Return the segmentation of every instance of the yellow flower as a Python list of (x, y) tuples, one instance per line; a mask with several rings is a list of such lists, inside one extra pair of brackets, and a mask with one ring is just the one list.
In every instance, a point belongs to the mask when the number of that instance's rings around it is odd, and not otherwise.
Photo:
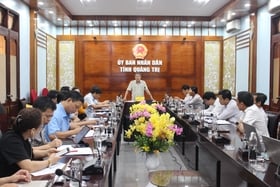
[(130, 125), (129, 129), (125, 132), (125, 136), (129, 138), (134, 137), (135, 139), (135, 145), (140, 151), (149, 152), (160, 152), (168, 150), (169, 146), (173, 145), (174, 134), (178, 128), (174, 123), (176, 118), (170, 116), (170, 114), (165, 112), (165, 108), (159, 104), (155, 104), (149, 105), (144, 102), (140, 102), (140, 103), (132, 105), (130, 108), (130, 119), (133, 120), (133, 124)]

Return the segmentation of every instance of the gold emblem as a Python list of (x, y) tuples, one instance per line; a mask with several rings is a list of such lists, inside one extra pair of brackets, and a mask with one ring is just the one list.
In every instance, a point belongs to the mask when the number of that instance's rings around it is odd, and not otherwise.
[(136, 44), (133, 48), (132, 50), (133, 54), (136, 59), (144, 59), (146, 56), (148, 52), (148, 51), (147, 47), (143, 44)]

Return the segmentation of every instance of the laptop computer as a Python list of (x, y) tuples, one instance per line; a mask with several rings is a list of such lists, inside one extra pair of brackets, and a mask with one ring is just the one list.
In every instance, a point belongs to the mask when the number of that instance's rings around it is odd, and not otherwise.
[(251, 132), (255, 132), (257, 136), (257, 150), (258, 152), (262, 152), (264, 151), (260, 141), (260, 137), (259, 137), (255, 127), (251, 125), (244, 123), (243, 124), (243, 125), (245, 133), (246, 139), (249, 141), (250, 136)]
[(91, 129), (87, 126), (84, 126), (80, 131), (80, 132), (73, 137), (71, 138), (69, 138), (65, 140), (63, 140), (63, 145), (72, 145), (72, 144), (76, 145), (82, 142), (82, 140), (85, 136), (90, 130)]
[(280, 141), (276, 139), (264, 136), (262, 136), (264, 145), (265, 145), (265, 148), (268, 156), (271, 162), (275, 163), (276, 165), (280, 165)]

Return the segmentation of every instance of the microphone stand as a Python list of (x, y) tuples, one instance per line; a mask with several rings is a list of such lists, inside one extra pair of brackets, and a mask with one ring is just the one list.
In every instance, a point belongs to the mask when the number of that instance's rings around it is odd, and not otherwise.
[(71, 180), (73, 180), (79, 183), (79, 187), (81, 187), (81, 180), (71, 176), (67, 174), (62, 170), (60, 169), (56, 169), (55, 174), (59, 176), (63, 175), (67, 177)]

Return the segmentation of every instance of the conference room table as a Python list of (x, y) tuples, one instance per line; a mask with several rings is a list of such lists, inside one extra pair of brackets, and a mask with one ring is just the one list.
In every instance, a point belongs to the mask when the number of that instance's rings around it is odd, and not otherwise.
[[(114, 128), (113, 132), (114, 132), (112, 136), (107, 139), (107, 142), (110, 142), (111, 145), (106, 147), (105, 151), (103, 152), (102, 153), (101, 157), (103, 165), (103, 174), (93, 174), (88, 176), (88, 180), (82, 182), (86, 183), (88, 187), (110, 187), (114, 186), (113, 181), (114, 175), (117, 170), (117, 157), (119, 149), (120, 143), (120, 120), (118, 119), (118, 123), (117, 124), (112, 126)], [(69, 180), (66, 180), (62, 183), (54, 183), (55, 176), (54, 172), (53, 174), (49, 174), (40, 176), (32, 177), (32, 180), (47, 180), (51, 181), (52, 185), (50, 186), (61, 186), (68, 187), (69, 185)], [(79, 159), (83, 162), (85, 160), (86, 156), (76, 155), (78, 156), (70, 156), (64, 155), (60, 161), (61, 162), (66, 164), (70, 159), (75, 160), (75, 159)], [(87, 137), (83, 138), (83, 142), (86, 144), (95, 152), (97, 152), (93, 150), (95, 149), (94, 140), (95, 137)], [(70, 171), (65, 171), (66, 174), (70, 174)]]
[(199, 172), (204, 179), (212, 186), (221, 187), (234, 187), (238, 186), (255, 187), (269, 187), (267, 186), (275, 187), (280, 186), (280, 179), (275, 174), (277, 167), (275, 164), (267, 160), (260, 164), (266, 169), (263, 171), (257, 171), (249, 165), (247, 161), (243, 160), (239, 150), (242, 146), (242, 142), (239, 134), (236, 132), (236, 124), (218, 125), (218, 130), (225, 133), (220, 133), (220, 136), (224, 136), (227, 140), (231, 140), (229, 144), (217, 144), (208, 132), (201, 129), (202, 125), (197, 121), (191, 120), (183, 116), (178, 116), (176, 112), (168, 109), (169, 113), (176, 118), (176, 123), (183, 127), (184, 129), (182, 137), (177, 138), (176, 148), (183, 156), (185, 162)]

